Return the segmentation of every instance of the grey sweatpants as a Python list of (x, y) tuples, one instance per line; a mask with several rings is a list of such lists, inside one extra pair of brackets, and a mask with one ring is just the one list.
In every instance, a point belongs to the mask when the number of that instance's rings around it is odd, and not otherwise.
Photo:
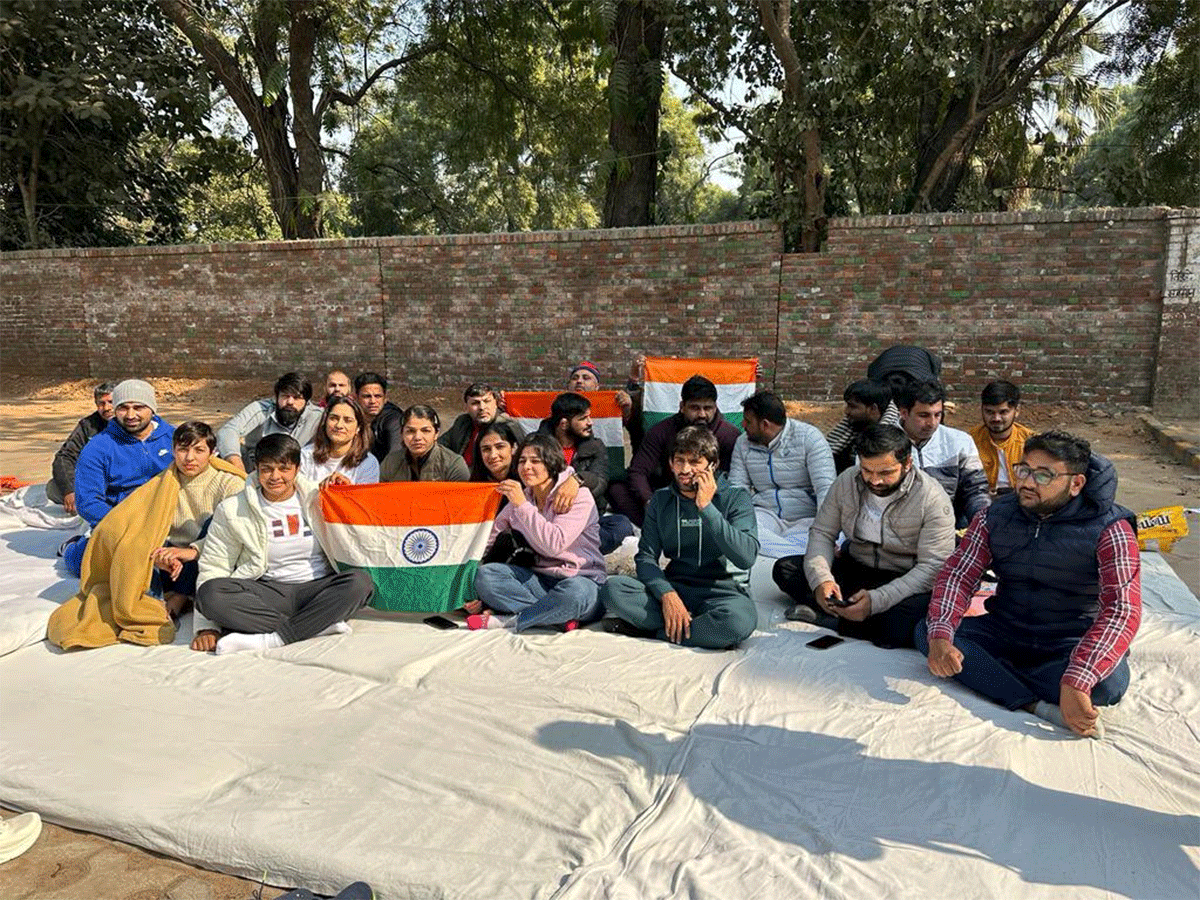
[(205, 582), (196, 592), (195, 605), (205, 617), (230, 631), (252, 634), (277, 632), (286, 644), (314, 637), (335, 623), (345, 620), (366, 605), (372, 596), (374, 585), (370, 576), (363, 571), (353, 570), (302, 583), (232, 578), (218, 578)]

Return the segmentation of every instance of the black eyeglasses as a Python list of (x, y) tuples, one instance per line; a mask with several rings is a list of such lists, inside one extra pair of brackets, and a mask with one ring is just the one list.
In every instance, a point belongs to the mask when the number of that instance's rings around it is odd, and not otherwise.
[(1013, 473), (1017, 480), (1032, 478), (1038, 486), (1046, 486), (1059, 477), (1067, 477), (1077, 474), (1072, 472), (1056, 473), (1046, 469), (1034, 469), (1023, 462), (1013, 466)]

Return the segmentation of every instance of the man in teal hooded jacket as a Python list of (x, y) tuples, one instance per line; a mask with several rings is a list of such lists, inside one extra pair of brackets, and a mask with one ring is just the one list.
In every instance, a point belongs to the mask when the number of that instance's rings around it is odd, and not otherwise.
[[(759, 544), (751, 494), (741, 488), (733, 487), (716, 470), (720, 453), (716, 439), (707, 428), (692, 426), (680, 430), (675, 437), (671, 456), (672, 484), (655, 492), (648, 505), (636, 560), (637, 577), (613, 576), (605, 583), (601, 595), (608, 613), (630, 624), (635, 631), (685, 645), (713, 649), (728, 649), (752, 634), (758, 618), (748, 591), (749, 570), (758, 553)], [(670, 559), (665, 571), (658, 564), (663, 553)]]

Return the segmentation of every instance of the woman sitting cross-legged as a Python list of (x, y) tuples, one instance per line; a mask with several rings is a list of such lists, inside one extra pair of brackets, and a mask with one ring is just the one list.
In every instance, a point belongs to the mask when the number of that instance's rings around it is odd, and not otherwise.
[(360, 405), (352, 398), (336, 394), (327, 397), (326, 406), (312, 443), (301, 448), (300, 472), (308, 479), (321, 484), (373, 484), (379, 481), (380, 468), (377, 460), (370, 452), (372, 436)]
[[(255, 447), (256, 470), (242, 492), (222, 502), (215, 510), (200, 558), (192, 649), (222, 653), (276, 648), (313, 637), (350, 631), (344, 621), (368, 603), (374, 590), (371, 577), (359, 569), (335, 574), (310, 525), (317, 511), (318, 486), (298, 473), (302, 449), (292, 436), (279, 433), (264, 436)], [(220, 629), (231, 632), (220, 638)]]
[(575, 475), (566, 465), (560, 444), (552, 435), (536, 434), (526, 437), (518, 447), (518, 474), (521, 481), (505, 480), (496, 487), (509, 503), (497, 514), (488, 542), (489, 550), (506, 531), (519, 534), (532, 552), (532, 567), (500, 562), (485, 562), (476, 572), (475, 585), (478, 600), (467, 605), (469, 628), (511, 627), (518, 632), (531, 627), (561, 625), (567, 630), (600, 617), (599, 588), (607, 576), (599, 545), (599, 518), (593, 497), (587, 490), (579, 490), (566, 513), (554, 512), (554, 497), (561, 484)]

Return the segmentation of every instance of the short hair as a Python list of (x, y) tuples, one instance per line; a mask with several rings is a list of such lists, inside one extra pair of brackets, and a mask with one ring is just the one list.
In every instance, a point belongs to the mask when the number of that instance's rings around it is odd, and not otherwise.
[(355, 393), (359, 392), (366, 386), (370, 384), (379, 384), (385, 394), (388, 389), (388, 381), (384, 376), (378, 373), (369, 371), (361, 373), (354, 378), (353, 385)]
[(265, 463), (285, 464), (299, 467), (301, 457), (301, 447), (297, 440), (290, 435), (282, 433), (273, 433), (265, 436), (258, 441), (254, 449), (255, 466)]
[(865, 428), (855, 439), (855, 451), (860, 459), (879, 457), (893, 452), (897, 461), (902, 464), (908, 460), (911, 454), (912, 442), (904, 431), (896, 426), (874, 423)]
[(781, 426), (786, 423), (786, 410), (780, 397), (772, 391), (763, 390), (742, 401), (743, 410), (754, 414), (756, 418)]
[(1067, 470), (1072, 474), (1085, 474), (1091, 458), (1091, 444), (1086, 440), (1060, 430), (1051, 430), (1033, 436), (1026, 440), (1024, 447), (1025, 455), (1032, 451), (1040, 451), (1066, 464)]
[(1015, 407), (1020, 405), (1020, 391), (1016, 385), (1006, 380), (998, 380), (988, 383), (981, 392), (981, 404), (987, 406), (997, 406), (1008, 403)]
[(212, 429), (207, 423), (199, 421), (189, 421), (178, 426), (173, 433), (172, 440), (173, 448), (179, 449), (189, 447), (200, 442), (206, 443), (210, 451), (214, 450), (216, 445), (216, 436)]
[(556, 397), (551, 406), (550, 413), (551, 428), (556, 428), (560, 420), (564, 418), (568, 420), (587, 413), (591, 407), (590, 401), (579, 393), (573, 392), (564, 392)]
[(407, 425), (410, 420), (414, 418), (427, 419), (433, 424), (435, 431), (440, 431), (440, 418), (436, 410), (430, 406), (422, 404), (414, 404), (403, 411), (401, 418), (401, 427)]
[(103, 396), (110, 394), (112, 394), (115, 386), (112, 382), (106, 381), (96, 385), (93, 391), (93, 395), (94, 401), (98, 401)]
[(517, 451), (517, 458), (528, 447), (536, 450), (540, 459), (546, 467), (550, 478), (555, 481), (567, 466), (561, 445), (557, 439), (550, 434), (535, 432), (522, 439)]
[(507, 443), (514, 448), (513, 459), (510, 469), (509, 476), (515, 478), (516, 464), (517, 457), (516, 448), (520, 445), (521, 439), (510, 422), (500, 420), (489, 423), (480, 430), (474, 445), (474, 450), (469, 480), (473, 482), (492, 482), (492, 475), (483, 461), (480, 446), (484, 438), (492, 433), (499, 436)]
[(310, 381), (298, 372), (288, 372), (281, 376), (275, 383), (273, 391), (273, 396), (277, 397), (281, 394), (292, 394), (303, 397), (307, 402), (312, 396), (312, 386)]
[(914, 382), (903, 387), (894, 397), (899, 408), (910, 410), (918, 403), (933, 405), (946, 400), (946, 392), (944, 388), (939, 382), (925, 381), (921, 382)]
[(719, 461), (719, 446), (715, 437), (707, 427), (697, 426), (688, 426), (676, 432), (671, 449), (671, 458), (677, 455), (690, 456), (696, 456), (706, 459), (713, 465), (717, 465)]
[(498, 404), (500, 397), (500, 391), (489, 383), (479, 382), (469, 384), (463, 394), (463, 399), (464, 403), (473, 397), (482, 397), (491, 394), (495, 398)]
[(353, 412), (357, 427), (357, 431), (348, 450), (339, 465), (348, 470), (355, 469), (363, 461), (370, 450), (372, 439), (370, 428), (366, 423), (365, 415), (361, 407), (354, 398), (339, 394), (329, 395), (317, 429), (313, 437), (312, 444), (314, 461), (319, 464), (329, 461), (331, 446), (326, 429), (329, 418), (336, 406), (343, 405), (348, 406)]
[(863, 379), (852, 382), (845, 390), (843, 396), (844, 402), (857, 402), (866, 407), (876, 406), (882, 414), (892, 398), (890, 387), (886, 385), (870, 379)]
[(681, 399), (683, 403), (702, 400), (710, 400), (715, 402), (717, 398), (717, 390), (713, 382), (701, 375), (695, 374), (685, 381), (681, 389)]

